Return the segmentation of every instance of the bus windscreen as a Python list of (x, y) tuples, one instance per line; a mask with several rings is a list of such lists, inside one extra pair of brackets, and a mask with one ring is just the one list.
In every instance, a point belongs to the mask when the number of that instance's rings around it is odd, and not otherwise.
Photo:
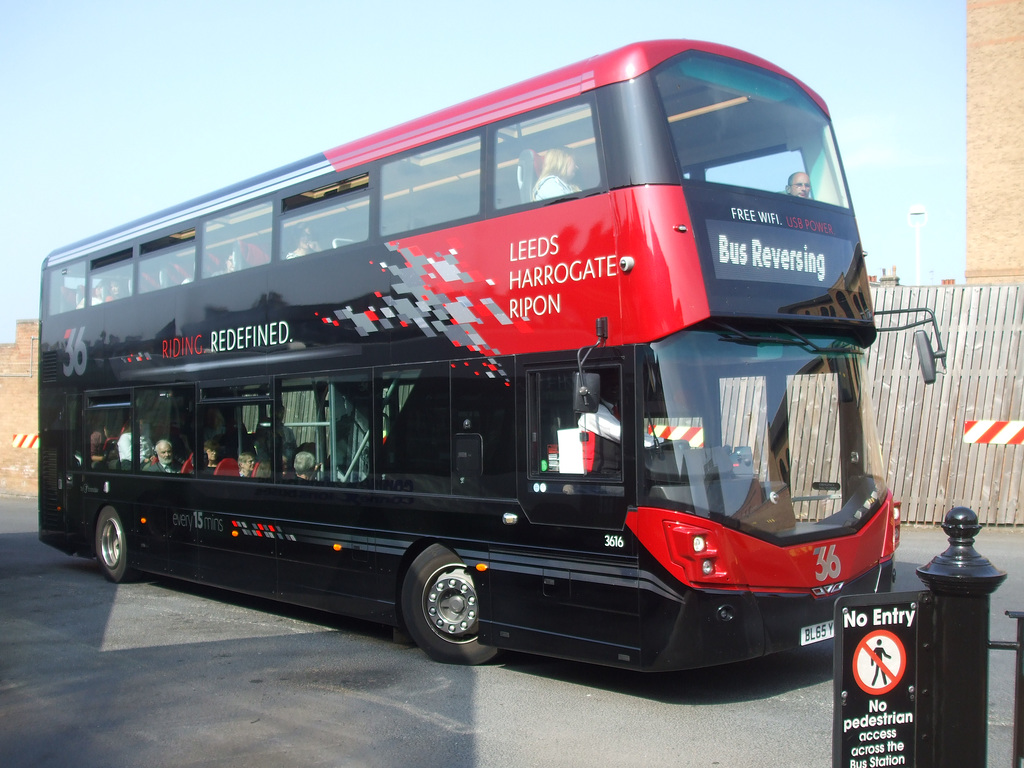
[(759, 537), (788, 541), (814, 539), (861, 527), (887, 493), (873, 424), (861, 349), (834, 337), (800, 338), (791, 336), (701, 331), (683, 333), (654, 345), (645, 373), (645, 492), (650, 502), (716, 519)]

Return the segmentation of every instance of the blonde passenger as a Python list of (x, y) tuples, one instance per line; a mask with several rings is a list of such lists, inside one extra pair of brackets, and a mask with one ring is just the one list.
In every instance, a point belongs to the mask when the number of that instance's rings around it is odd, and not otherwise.
[(321, 249), (320, 248), (309, 227), (304, 227), (301, 232), (296, 247), (285, 256), (286, 260), (317, 252)]
[(533, 190), (533, 200), (541, 200), (559, 197), (579, 191), (579, 187), (572, 183), (577, 168), (575, 159), (571, 152), (553, 147), (543, 154), (543, 162), (538, 180)]

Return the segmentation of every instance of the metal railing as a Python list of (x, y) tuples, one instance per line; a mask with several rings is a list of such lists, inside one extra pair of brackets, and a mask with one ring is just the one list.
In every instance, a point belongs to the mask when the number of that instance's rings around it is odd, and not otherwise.
[(994, 640), (989, 642), (988, 647), (993, 650), (1009, 650), (1016, 652), (1015, 666), (1014, 707), (1013, 736), (1013, 750), (1012, 767), (1017, 768), (1024, 766), (1024, 713), (1022, 711), (1022, 696), (1024, 696), (1024, 611), (1006, 611), (1006, 615), (1017, 622), (1017, 641), (1002, 641)]

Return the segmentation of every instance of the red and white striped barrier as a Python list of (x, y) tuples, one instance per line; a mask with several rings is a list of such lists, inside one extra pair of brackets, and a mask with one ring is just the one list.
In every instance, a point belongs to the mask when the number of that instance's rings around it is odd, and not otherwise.
[(14, 434), (12, 442), (12, 447), (16, 448), (37, 449), (38, 447), (38, 434)]
[(648, 433), (663, 440), (680, 440), (688, 442), (694, 448), (699, 448), (704, 446), (704, 431), (702, 427), (673, 426), (669, 425), (648, 425)]
[(1024, 444), (1024, 421), (973, 420), (965, 422), (963, 442), (967, 443), (978, 444), (1017, 445)]

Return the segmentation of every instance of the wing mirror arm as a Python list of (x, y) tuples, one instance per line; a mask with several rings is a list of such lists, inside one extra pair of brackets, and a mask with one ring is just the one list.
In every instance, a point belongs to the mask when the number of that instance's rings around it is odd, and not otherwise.
[(915, 331), (914, 343), (917, 350), (923, 381), (927, 384), (932, 384), (936, 377), (936, 362), (940, 361), (944, 372), (946, 368), (945, 361), (947, 354), (942, 342), (934, 311), (925, 307), (899, 309), (879, 310), (875, 312), (875, 316), (884, 315), (925, 314), (927, 317), (909, 322), (902, 325), (879, 327), (878, 332), (894, 332), (931, 324), (936, 342), (937, 349), (933, 349), (928, 333), (921, 329)]
[(577, 354), (578, 371), (574, 376), (574, 411), (578, 413), (596, 413), (600, 402), (600, 376), (596, 373), (584, 373), (584, 365), (587, 358), (593, 350), (606, 344), (608, 336), (608, 317), (597, 318), (595, 331), (599, 341), (593, 346), (581, 348)]

